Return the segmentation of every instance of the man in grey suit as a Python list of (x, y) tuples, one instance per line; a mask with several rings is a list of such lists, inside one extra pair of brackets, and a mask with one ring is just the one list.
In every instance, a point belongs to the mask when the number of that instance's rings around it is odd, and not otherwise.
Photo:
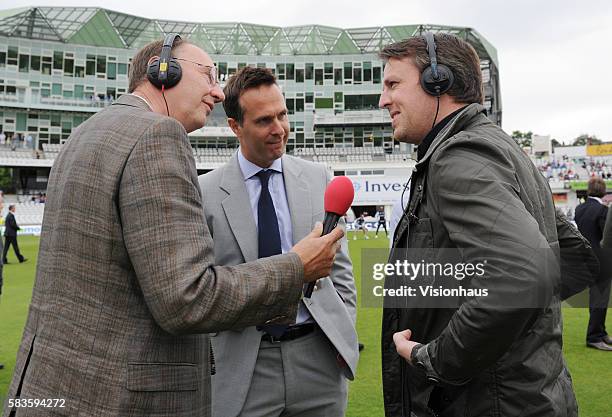
[[(231, 78), (224, 89), (226, 99), (224, 106), (230, 126), (240, 141), (240, 148), (228, 163), (216, 170), (200, 177), (200, 186), (205, 196), (204, 209), (209, 228), (215, 240), (215, 262), (224, 265), (237, 265), (287, 251), (295, 241), (306, 235), (314, 223), (324, 218), (323, 195), (329, 176), (324, 166), (284, 155), (289, 129), (285, 100), (270, 69), (246, 67)], [(211, 338), (216, 359), (216, 373), (213, 379), (213, 417), (344, 416), (347, 398), (347, 379), (353, 379), (358, 359), (358, 346), (355, 329), (356, 293), (346, 242), (344, 238), (330, 277), (319, 280), (311, 298), (303, 298), (293, 325), (279, 328), (267, 326), (245, 326), (240, 330), (223, 331)]]
[[(264, 323), (289, 323), (295, 316), (304, 283), (329, 274), (342, 231), (335, 230), (333, 236), (320, 238), (320, 226), (287, 254), (233, 267), (214, 267), (213, 243), (202, 210), (202, 198), (187, 132), (202, 127), (214, 104), (224, 99), (215, 76), (213, 62), (203, 50), (172, 35), (141, 48), (132, 61), (128, 93), (78, 127), (65, 144), (51, 171), (32, 301), (3, 415), (34, 416), (38, 415), (116, 417), (135, 416), (210, 416), (210, 371), (209, 338), (200, 334)], [(43, 407), (23, 408), (23, 399), (59, 399)], [(20, 397), (22, 406), (10, 410), (7, 405)]]

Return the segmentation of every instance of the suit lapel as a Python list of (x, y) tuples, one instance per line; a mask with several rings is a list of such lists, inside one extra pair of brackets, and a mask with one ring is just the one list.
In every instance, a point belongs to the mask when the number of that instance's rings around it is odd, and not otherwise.
[(312, 210), (310, 190), (307, 183), (301, 174), (301, 168), (288, 157), (284, 155), (282, 159), (284, 181), (288, 204), (291, 215), (293, 244), (297, 243), (311, 231), (312, 217), (313, 215)]
[(256, 225), (251, 211), (251, 207), (242, 172), (238, 163), (237, 155), (235, 154), (225, 167), (220, 186), (220, 188), (229, 194), (222, 202), (222, 206), (230, 228), (236, 240), (246, 262), (252, 261), (258, 259), (258, 237)]

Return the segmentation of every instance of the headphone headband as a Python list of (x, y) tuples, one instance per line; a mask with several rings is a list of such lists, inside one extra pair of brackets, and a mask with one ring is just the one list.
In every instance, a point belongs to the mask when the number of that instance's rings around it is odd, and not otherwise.
[(423, 69), (420, 79), (421, 85), (424, 91), (429, 94), (438, 97), (447, 92), (452, 87), (454, 80), (454, 74), (448, 66), (442, 64), (438, 64), (437, 60), (436, 45), (434, 35), (432, 32), (426, 32), (422, 35), (425, 40), (430, 62), (430, 65)]
[(159, 81), (163, 84), (165, 83), (168, 77), (168, 64), (171, 58), (171, 53), (172, 47), (176, 39), (181, 39), (180, 35), (173, 33), (169, 33), (165, 38), (160, 55), (159, 66), (159, 73), (158, 77)]
[(149, 63), (147, 70), (147, 77), (152, 84), (161, 89), (163, 88), (167, 89), (176, 85), (181, 80), (182, 72), (180, 65), (176, 59), (172, 58), (171, 52), (174, 44), (177, 39), (181, 39), (181, 36), (175, 33), (170, 33), (165, 36), (159, 58), (156, 58)]
[(436, 46), (434, 36), (432, 32), (427, 32), (423, 35), (427, 43), (427, 49), (429, 56), (430, 61), (430, 65), (432, 69), (434, 79), (437, 80), (439, 79), (439, 75), (437, 69), (437, 63)]

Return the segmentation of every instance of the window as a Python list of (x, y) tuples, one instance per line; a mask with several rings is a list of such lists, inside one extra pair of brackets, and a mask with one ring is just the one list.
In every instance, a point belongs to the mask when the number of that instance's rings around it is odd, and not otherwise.
[(280, 80), (285, 80), (285, 65), (283, 64), (276, 64), (276, 75), (279, 81)]
[(323, 85), (323, 70), (321, 69), (316, 69), (315, 72), (315, 84), (318, 85)]
[(120, 75), (126, 75), (127, 73), (127, 64), (123, 63), (119, 63), (118, 65), (117, 72)]
[(334, 102), (340, 103), (343, 102), (343, 93), (341, 92), (335, 92), (334, 95)]
[(350, 62), (345, 62), (344, 65), (344, 78), (345, 80), (350, 79), (352, 79), (352, 63)]
[(75, 69), (75, 77), (79, 78), (83, 78), (85, 75), (85, 68), (82, 66), (76, 66)]
[(355, 83), (361, 83), (362, 77), (361, 68), (353, 68), (353, 79)]
[(218, 73), (221, 81), (222, 80), (227, 80), (227, 77), (228, 67), (226, 62), (219, 62), (218, 67)]
[(296, 83), (303, 83), (304, 81), (304, 69), (296, 69), (295, 74), (295, 79)]
[(80, 99), (84, 98), (84, 89), (83, 85), (75, 85), (74, 88), (74, 97), (78, 99)]
[(104, 56), (98, 55), (96, 58), (96, 72), (99, 73), (106, 73), (106, 57)]
[(312, 104), (313, 102), (314, 97), (314, 93), (311, 92), (307, 92), (306, 94), (305, 103), (307, 103)]
[(295, 65), (293, 64), (286, 64), (286, 79), (289, 80), (294, 80), (295, 78)]
[(4, 67), (6, 64), (6, 52), (0, 52), (0, 67)]
[(363, 81), (366, 82), (370, 82), (372, 79), (372, 66), (371, 62), (364, 62), (363, 65)]
[(286, 104), (289, 116), (295, 113), (295, 99), (288, 99), (290, 98), (286, 99)]
[(306, 63), (305, 66), (305, 79), (308, 80), (312, 80), (313, 78), (314, 69), (314, 65), (311, 63)]
[(373, 70), (373, 83), (376, 84), (380, 84), (381, 82), (381, 68), (379, 67), (374, 67)]
[(73, 76), (74, 72), (74, 59), (70, 58), (66, 58), (64, 61), (64, 75), (69, 76)]
[(340, 85), (343, 83), (342, 74), (342, 70), (341, 68), (337, 68), (335, 69), (334, 70), (334, 84), (336, 85)]
[(94, 76), (95, 74), (96, 59), (95, 55), (89, 55), (88, 53), (86, 63), (86, 75), (89, 75)]
[(298, 112), (303, 112), (304, 110), (304, 99), (302, 98), (295, 100), (295, 111)]
[(42, 59), (42, 74), (46, 75), (50, 75), (51, 74), (52, 62), (52, 58), (47, 56), (43, 56)]
[(52, 86), (52, 95), (56, 96), (60, 96), (62, 93), (62, 85), (58, 83), (53, 83)]
[(7, 65), (17, 65), (18, 54), (18, 50), (17, 47), (13, 46), (9, 46), (8, 49), (8, 54)]
[(316, 98), (315, 101), (315, 108), (320, 109), (329, 109), (333, 108), (333, 99), (331, 98)]
[(53, 69), (59, 69), (59, 70), (63, 69), (63, 59), (64, 61), (63, 52), (61, 51), (54, 51), (53, 56)]
[(19, 56), (19, 72), (28, 72), (29, 63), (30, 59), (29, 55), (25, 55), (21, 54)]
[(41, 67), (41, 57), (36, 55), (32, 55), (30, 58), (30, 69), (36, 71), (40, 71)]
[(373, 110), (378, 108), (378, 104), (380, 96), (379, 94), (365, 94), (361, 95), (345, 95), (345, 110)]
[(117, 64), (115, 63), (109, 63), (107, 66), (107, 78), (110, 80), (114, 80), (116, 79), (117, 69)]
[(328, 78), (329, 80), (333, 79), (333, 63), (325, 63), (324, 66), (324, 77), (327, 81)]

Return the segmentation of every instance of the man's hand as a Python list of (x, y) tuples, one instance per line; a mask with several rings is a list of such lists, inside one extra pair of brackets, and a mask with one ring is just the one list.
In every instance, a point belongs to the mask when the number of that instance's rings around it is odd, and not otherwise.
[(412, 354), (412, 349), (420, 343), (410, 340), (411, 336), (411, 330), (408, 329), (403, 331), (395, 333), (393, 336), (393, 338), (396, 348), (398, 354), (404, 358), (409, 362)]
[(324, 236), (321, 236), (323, 228), (322, 224), (318, 221), (311, 233), (304, 238), (293, 247), (291, 251), (296, 253), (300, 257), (304, 267), (304, 282), (311, 282), (329, 275), (337, 252), (340, 246), (339, 240), (344, 236), (344, 232), (341, 228), (337, 227), (330, 233)]

